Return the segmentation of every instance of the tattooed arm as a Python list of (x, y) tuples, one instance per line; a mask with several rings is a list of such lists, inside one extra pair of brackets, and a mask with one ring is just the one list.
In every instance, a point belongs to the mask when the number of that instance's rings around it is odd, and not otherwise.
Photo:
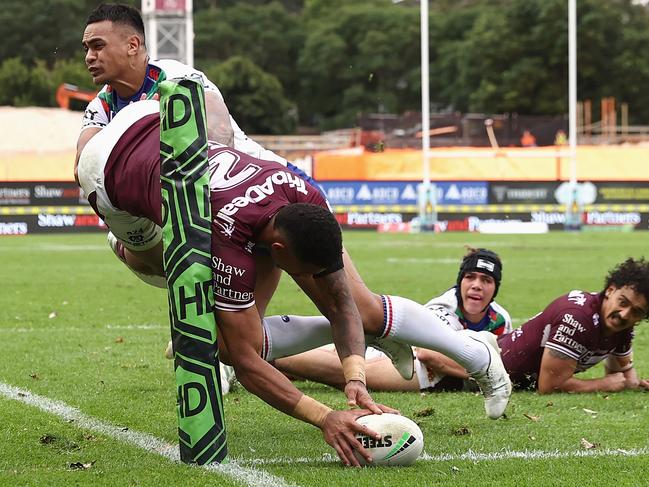
[(331, 324), (333, 340), (344, 369), (360, 371), (361, 376), (355, 375), (350, 379), (349, 374), (345, 373), (347, 384), (345, 390), (349, 405), (365, 407), (375, 413), (386, 412), (395, 412), (390, 408), (375, 404), (366, 389), (364, 360), (365, 352), (365, 343), (362, 319), (352, 295), (344, 268), (317, 278), (305, 275), (291, 275), (297, 284), (301, 287)]

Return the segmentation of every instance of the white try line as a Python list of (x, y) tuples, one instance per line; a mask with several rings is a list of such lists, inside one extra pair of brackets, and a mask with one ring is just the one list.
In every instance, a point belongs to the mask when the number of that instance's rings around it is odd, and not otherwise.
[(90, 244), (85, 245), (65, 244), (56, 244), (36, 243), (26, 242), (21, 240), (21, 245), (16, 247), (12, 246), (0, 247), (0, 252), (10, 252), (23, 253), (35, 251), (52, 252), (76, 252), (80, 251), (84, 252), (89, 251), (105, 251), (108, 249), (108, 245)]
[[(15, 333), (26, 333), (50, 331), (56, 333), (96, 330), (96, 328), (85, 326), (87, 327), (36, 327), (20, 327), (4, 328), (0, 327), (0, 332)], [(156, 324), (126, 325), (114, 325), (108, 324), (103, 327), (104, 329), (113, 330), (170, 330), (168, 325), (165, 326)]]
[(425, 264), (432, 264), (453, 265), (457, 265), (459, 259), (455, 258), (418, 258), (414, 257), (408, 258), (388, 257), (385, 262), (392, 263), (402, 263)]
[[(600, 457), (636, 457), (649, 455), (649, 448), (620, 449), (588, 449), (572, 451), (558, 451), (526, 450), (522, 451), (506, 450), (495, 452), (475, 452), (471, 450), (461, 454), (452, 454), (430, 455), (425, 452), (419, 457), (418, 461), (431, 462), (437, 462), (450, 461), (454, 462), (467, 461), (475, 462), (496, 461), (517, 459), (526, 460), (549, 459), (587, 458)], [(283, 458), (239, 460), (240, 464), (246, 465), (257, 466), (291, 463), (300, 463), (304, 464), (320, 462), (335, 462), (340, 461), (332, 455), (326, 454), (321, 457)]]
[[(145, 451), (157, 454), (173, 462), (180, 462), (178, 445), (173, 445), (152, 435), (117, 426), (105, 421), (86, 415), (77, 409), (62, 402), (34, 394), (27, 390), (22, 389), (0, 382), (0, 396), (27, 404), (47, 413), (52, 414), (81, 428), (93, 431), (120, 441), (136, 446)], [(211, 464), (198, 467), (221, 474), (250, 487), (290, 487), (296, 485), (288, 483), (283, 479), (262, 470), (244, 466), (236, 461), (230, 460), (229, 464), (219, 465)]]

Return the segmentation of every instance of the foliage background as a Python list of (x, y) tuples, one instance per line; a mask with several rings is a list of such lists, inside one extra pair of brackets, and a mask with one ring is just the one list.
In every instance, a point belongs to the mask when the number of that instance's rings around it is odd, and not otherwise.
[[(206, 72), (219, 84), (231, 110), (248, 133), (288, 133), (299, 124), (328, 129), (353, 125), (359, 114), (371, 112), (401, 113), (420, 108), (420, 44), (419, 3), (411, 0), (394, 3), (390, 0), (194, 0), (195, 66)], [(432, 110), (558, 116), (567, 112), (567, 0), (430, 0), (430, 61)], [(0, 105), (54, 105), (54, 89), (63, 81), (92, 88), (84, 66), (80, 39), (88, 12), (100, 2), (88, 0), (4, 0), (0, 14), (4, 37), (0, 47)], [(649, 9), (630, 0), (578, 0), (578, 91), (580, 99), (592, 99), (597, 120), (599, 98), (610, 97), (629, 104), (632, 124), (649, 124), (649, 92), (644, 88), (649, 81), (649, 59), (641, 53), (649, 42)], [(139, 0), (125, 2), (139, 7)]]

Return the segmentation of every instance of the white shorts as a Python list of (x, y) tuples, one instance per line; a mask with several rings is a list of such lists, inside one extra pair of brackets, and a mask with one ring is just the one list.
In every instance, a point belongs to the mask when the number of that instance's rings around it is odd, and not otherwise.
[(78, 166), (78, 176), (81, 187), (87, 196), (95, 192), (97, 211), (104, 217), (104, 221), (111, 231), (129, 250), (140, 251), (151, 249), (162, 240), (162, 229), (149, 219), (132, 215), (113, 206), (106, 192), (104, 184), (104, 170), (108, 159), (115, 145), (128, 128), (145, 116), (159, 112), (159, 102), (154, 100), (147, 100), (134, 103), (124, 108), (114, 117), (110, 123), (94, 136), (90, 140), (82, 151)]

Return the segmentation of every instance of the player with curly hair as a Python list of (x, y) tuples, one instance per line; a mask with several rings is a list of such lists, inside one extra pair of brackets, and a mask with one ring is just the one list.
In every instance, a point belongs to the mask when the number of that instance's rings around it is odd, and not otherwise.
[[(649, 263), (643, 259), (628, 258), (610, 271), (605, 280), (604, 289), (600, 292), (591, 293), (580, 290), (574, 290), (550, 303), (544, 310), (512, 333), (499, 338), (503, 361), (517, 387), (536, 387), (540, 393), (566, 392), (618, 391), (629, 388), (649, 388), (649, 381), (639, 379), (632, 360), (632, 343), (634, 327), (647, 318), (649, 313)], [(574, 375), (590, 368), (605, 359), (606, 371), (604, 377), (592, 379), (579, 379)]]
[[(566, 392), (620, 391), (626, 389), (649, 389), (649, 380), (639, 378), (633, 365), (632, 348), (633, 328), (649, 316), (649, 262), (630, 258), (614, 267), (606, 277), (603, 291), (596, 293), (574, 290), (552, 302), (545, 310), (511, 333), (509, 316), (503, 308), (492, 301), (488, 308), (500, 310), (496, 313), (506, 319), (504, 327), (493, 326), (501, 320), (488, 320), (489, 313), (484, 313), (480, 326), (466, 321), (467, 309), (471, 304), (466, 298), (469, 292), (477, 293), (477, 287), (467, 285), (475, 278), (475, 270), (466, 266), (477, 249), (465, 257), (458, 278), (459, 285), (426, 304), (431, 310), (443, 303), (437, 312), (458, 306), (454, 313), (458, 320), (453, 320), (451, 313), (447, 317), (449, 326), (486, 330), (498, 334), (498, 330), (505, 330), (498, 338), (504, 364), (517, 389), (538, 389), (539, 393)], [(437, 352), (420, 348), (416, 352), (416, 377), (408, 382), (398, 375), (386, 357), (368, 359), (366, 376), (368, 387), (374, 390), (403, 391), (437, 391), (460, 390), (467, 387), (468, 374), (457, 364)], [(275, 361), (278, 369), (290, 375), (341, 387), (342, 376), (331, 350), (320, 349)], [(578, 379), (575, 375), (595, 365), (604, 360), (606, 372), (604, 377), (593, 379)], [(491, 282), (481, 293), (491, 299), (495, 296), (495, 282)], [(481, 279), (490, 280), (484, 274)]]

